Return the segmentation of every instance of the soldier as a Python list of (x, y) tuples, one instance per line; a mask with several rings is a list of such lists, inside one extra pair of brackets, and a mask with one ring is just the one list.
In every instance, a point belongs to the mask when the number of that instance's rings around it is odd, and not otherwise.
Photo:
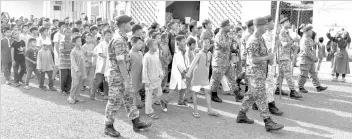
[[(246, 45), (248, 38), (252, 35), (254, 30), (253, 25), (253, 20), (250, 20), (245, 23), (247, 28), (246, 32), (244, 32), (244, 34), (241, 39), (241, 49), (240, 47), (241, 57), (242, 71), (243, 71), (239, 78), (236, 80), (238, 84), (240, 84), (242, 79), (243, 79), (247, 81), (245, 78), (245, 73), (247, 64), (246, 63), (247, 53), (246, 49)], [(248, 90), (248, 84), (245, 89), (245, 92), (249, 91)]]
[(231, 67), (230, 62), (230, 47), (232, 43), (231, 39), (227, 36), (227, 34), (230, 30), (230, 22), (227, 18), (226, 20), (222, 21), (220, 25), (221, 25), (221, 29), (220, 31), (215, 37), (214, 43), (215, 43), (213, 52), (212, 65), (212, 76), (210, 82), (212, 95), (212, 99), (213, 101), (221, 103), (223, 101), (218, 97), (217, 92), (217, 90), (220, 86), (221, 79), (225, 76), (227, 77), (231, 85), (231, 90), (234, 91), (236, 101), (240, 101), (243, 97), (244, 96), (240, 94), (235, 78), (235, 70)]
[(280, 22), (282, 29), (280, 30), (279, 37), (280, 44), (278, 48), (279, 54), (278, 61), (279, 71), (279, 75), (277, 79), (276, 89), (275, 94), (278, 95), (280, 94), (280, 89), (281, 89), (281, 94), (287, 96), (288, 94), (283, 91), (282, 90), (282, 86), (283, 78), (285, 77), (289, 87), (290, 91), (290, 97), (294, 99), (299, 99), (303, 97), (296, 91), (294, 86), (294, 82), (292, 78), (292, 69), (291, 58), (292, 60), (291, 54), (291, 50), (294, 46), (293, 43), (298, 40), (297, 38), (293, 39), (290, 37), (289, 30), (288, 30), (291, 26), (289, 19), (285, 17)]
[(315, 50), (313, 50), (315, 43), (311, 37), (313, 33), (312, 34), (312, 29), (313, 29), (312, 25), (307, 25), (302, 29), (303, 33), (303, 36), (300, 42), (300, 51), (299, 55), (300, 71), (300, 75), (298, 80), (298, 84), (299, 90), (302, 93), (308, 93), (308, 92), (304, 87), (305, 84), (308, 77), (308, 74), (310, 74), (314, 87), (315, 85), (318, 92), (319, 92), (323, 91), (327, 89), (327, 87), (322, 87), (318, 78), (316, 70), (316, 66), (315, 64), (318, 60), (317, 56), (315, 54)]
[(247, 68), (246, 75), (248, 80), (249, 90), (245, 95), (243, 102), (236, 120), (238, 124), (239, 123), (244, 123), (253, 124), (254, 120), (247, 118), (246, 114), (250, 106), (254, 103), (258, 105), (261, 117), (264, 119), (266, 131), (279, 130), (285, 126), (276, 123), (272, 121), (269, 114), (266, 94), (266, 90), (265, 83), (267, 75), (267, 67), (269, 62), (274, 58), (275, 54), (270, 54), (268, 55), (264, 40), (262, 36), (265, 33), (267, 25), (267, 19), (263, 17), (253, 19), (254, 29), (254, 33), (248, 39), (246, 49), (247, 47), (247, 62), (248, 66)]
[(105, 128), (104, 133), (112, 137), (116, 137), (120, 136), (120, 133), (114, 129), (113, 125), (114, 121), (114, 117), (123, 103), (129, 119), (132, 120), (133, 126), (134, 131), (138, 131), (149, 127), (152, 125), (149, 123), (145, 123), (140, 121), (139, 115), (139, 111), (136, 106), (133, 105), (133, 97), (131, 92), (132, 84), (130, 78), (131, 65), (130, 61), (129, 50), (127, 42), (127, 38), (126, 34), (131, 31), (131, 27), (130, 23), (132, 18), (126, 15), (116, 17), (116, 22), (119, 29), (115, 34), (112, 41), (110, 43), (108, 50), (108, 60), (109, 58), (108, 67), (108, 71), (106, 77), (108, 77), (109, 91), (109, 98), (106, 106), (105, 117)]
[[(274, 98), (275, 84), (275, 79), (274, 75), (276, 71), (276, 70), (275, 66), (268, 65), (268, 74), (265, 84), (266, 82), (266, 93), (268, 105), (269, 112), (274, 115), (280, 116), (284, 113), (278, 109), (275, 104)], [(274, 34), (273, 35), (274, 23), (273, 16), (269, 15), (265, 17), (268, 21), (268, 30), (263, 35), (264, 40), (266, 45), (268, 49), (268, 53), (274, 53), (275, 55), (275, 52), (272, 45), (274, 38), (273, 40)], [(259, 110), (255, 102), (252, 107), (253, 110)], [(277, 41), (276, 45), (281, 43)], [(278, 37), (276, 37), (276, 40), (278, 40)]]

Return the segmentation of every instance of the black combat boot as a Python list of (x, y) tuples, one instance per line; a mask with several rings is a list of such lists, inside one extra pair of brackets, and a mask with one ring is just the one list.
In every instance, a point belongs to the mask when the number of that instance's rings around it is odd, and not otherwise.
[(145, 90), (141, 90), (140, 89), (139, 94), (141, 98), (141, 101), (144, 102), (145, 102)]
[(238, 123), (242, 123), (253, 124), (254, 122), (254, 120), (250, 119), (247, 117), (245, 112), (240, 111), (237, 117), (236, 122)]
[(308, 93), (308, 91), (304, 88), (299, 88), (299, 92), (302, 93)]
[(296, 90), (291, 90), (290, 95), (291, 98), (294, 99), (299, 99), (303, 97), (303, 96), (299, 94)]
[(240, 92), (239, 90), (235, 91), (234, 90), (235, 100), (237, 102), (242, 102), (242, 101), (244, 97)]
[(109, 136), (112, 137), (119, 137), (120, 135), (120, 133), (114, 129), (113, 124), (111, 125), (106, 125), (105, 129), (104, 130), (104, 134)]
[(320, 92), (321, 92), (327, 89), (329, 87), (325, 87), (320, 86), (316, 87), (317, 91)]
[(222, 100), (218, 97), (217, 92), (212, 92), (211, 95), (211, 100), (215, 102), (222, 103)]
[(137, 118), (132, 120), (133, 126), (133, 130), (136, 132), (138, 132), (147, 128), (151, 126), (151, 123), (149, 123), (141, 122), (139, 117)]
[(283, 111), (279, 110), (276, 106), (274, 101), (270, 103), (268, 103), (268, 108), (271, 114), (278, 116), (281, 116), (283, 113)]
[[(276, 88), (275, 93), (276, 95), (280, 95), (280, 89), (278, 88)], [(281, 88), (281, 95), (286, 96), (288, 96), (288, 93), (284, 92)]]
[(245, 91), (246, 93), (249, 89), (248, 85), (246, 85), (245, 87)]
[(256, 104), (257, 103), (253, 103), (252, 108), (254, 110), (258, 110), (258, 108)]
[(284, 128), (284, 125), (279, 124), (274, 122), (275, 121), (271, 121), (273, 120), (269, 117), (269, 118), (264, 119), (265, 127), (266, 131), (276, 131), (280, 130)]

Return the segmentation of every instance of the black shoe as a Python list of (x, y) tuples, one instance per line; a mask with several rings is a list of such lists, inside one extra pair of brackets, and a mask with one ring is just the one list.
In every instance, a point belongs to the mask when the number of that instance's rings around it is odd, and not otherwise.
[(245, 112), (240, 111), (237, 117), (236, 122), (238, 123), (242, 123), (253, 124), (254, 122), (254, 120), (250, 119), (247, 117)]
[(317, 91), (320, 92), (321, 92), (327, 89), (329, 87), (325, 87), (320, 86), (316, 87)]
[(266, 131), (276, 131), (280, 130), (284, 128), (284, 125), (278, 124), (271, 120), (273, 119), (269, 118), (271, 117), (264, 119), (265, 127)]
[(249, 89), (248, 85), (246, 85), (245, 90), (246, 93)]
[(137, 107), (137, 109), (141, 109), (145, 106), (142, 104), (138, 104)]
[(113, 125), (106, 125), (106, 126), (104, 130), (104, 134), (109, 136), (112, 137), (119, 137), (120, 135), (120, 133), (114, 129)]
[[(275, 92), (275, 95), (280, 95), (280, 89), (278, 87)], [(288, 93), (284, 92), (281, 88), (281, 95), (286, 96), (288, 96)]]
[(185, 102), (189, 103), (193, 103), (193, 98), (191, 97), (186, 99), (185, 98)]
[(252, 108), (254, 110), (258, 110), (258, 108), (256, 104), (257, 103), (253, 103)]
[(160, 106), (161, 106), (163, 112), (167, 112), (167, 103), (169, 103), (165, 100), (160, 100), (161, 104)]
[(142, 103), (143, 102), (145, 102), (145, 91), (141, 91), (143, 90), (139, 91), (139, 94), (141, 98)]
[(218, 97), (217, 92), (212, 92), (211, 100), (215, 102), (222, 103), (222, 100)]
[(276, 107), (275, 102), (270, 102), (272, 103), (268, 103), (268, 108), (270, 113), (277, 116), (281, 116), (283, 113), (284, 112), (280, 110)]
[(290, 95), (291, 98), (295, 99), (299, 99), (303, 97), (303, 96), (298, 93), (297, 91), (293, 90), (291, 90)]
[(299, 88), (299, 92), (302, 93), (308, 93), (308, 91), (304, 88)]
[(241, 94), (239, 90), (235, 91), (234, 92), (236, 102), (242, 102), (242, 101), (244, 97), (245, 96)]
[(138, 132), (145, 129), (149, 128), (151, 125), (151, 123), (147, 123), (143, 122), (140, 121), (139, 117), (137, 118), (132, 120), (133, 126), (133, 130), (136, 132)]

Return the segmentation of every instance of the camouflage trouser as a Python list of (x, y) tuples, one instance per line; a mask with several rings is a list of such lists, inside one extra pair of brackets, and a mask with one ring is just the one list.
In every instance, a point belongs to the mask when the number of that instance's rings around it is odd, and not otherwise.
[(275, 83), (277, 83), (276, 87), (279, 88), (281, 88), (282, 87), (282, 83), (284, 78), (284, 76), (286, 80), (290, 90), (295, 90), (293, 78), (292, 71), (292, 65), (290, 60), (281, 60), (279, 63), (279, 77), (277, 78), (277, 82)]
[(258, 78), (258, 76), (263, 76), (261, 75), (253, 76), (252, 74), (251, 76), (247, 76), (249, 88), (248, 93), (247, 91), (245, 95), (240, 110), (241, 111), (246, 113), (248, 110), (253, 104), (254, 103), (256, 103), (260, 112), (260, 114), (261, 118), (265, 119), (269, 117), (270, 117), (268, 108), (268, 104), (267, 100), (265, 84), (265, 78), (261, 77)]
[(114, 123), (114, 117), (117, 113), (118, 110), (121, 106), (123, 104), (127, 113), (129, 113), (127, 115), (130, 120), (132, 120), (139, 117), (139, 111), (135, 105), (133, 105), (134, 102), (133, 95), (131, 92), (131, 82), (126, 83), (123, 78), (123, 77), (119, 71), (112, 70), (111, 72), (110, 70), (110, 75), (108, 80), (109, 88), (109, 98), (106, 106), (105, 115), (105, 125), (109, 125)]
[(223, 76), (226, 76), (231, 85), (230, 87), (232, 91), (237, 91), (239, 89), (236, 82), (236, 78), (235, 71), (232, 67), (233, 66), (213, 66), (212, 74), (210, 82), (211, 90), (212, 92), (216, 92), (220, 87), (221, 79), (222, 81)]
[(308, 75), (309, 73), (312, 80), (313, 85), (317, 87), (321, 85), (317, 75), (316, 68), (316, 67), (315, 63), (311, 64), (300, 64), (300, 75), (298, 81), (298, 87), (300, 88), (304, 88), (304, 86), (308, 77)]
[(275, 76), (275, 71), (276, 69), (275, 68), (277, 67), (271, 66), (269, 64), (268, 69), (268, 75), (266, 79), (265, 86), (266, 84), (266, 90), (267, 102), (269, 103), (274, 101), (274, 93), (276, 89), (276, 80), (274, 74)]

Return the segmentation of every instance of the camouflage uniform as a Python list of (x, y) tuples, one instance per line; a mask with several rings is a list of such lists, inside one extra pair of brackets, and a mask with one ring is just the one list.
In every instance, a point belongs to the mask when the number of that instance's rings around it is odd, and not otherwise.
[[(131, 61), (129, 54), (129, 50), (127, 42), (127, 36), (122, 36), (120, 32), (115, 34), (113, 39), (109, 46), (108, 50), (109, 58), (109, 66), (108, 64), (109, 75), (107, 75), (108, 79), (109, 89), (109, 98), (106, 106), (105, 117), (105, 124), (110, 125), (114, 123), (114, 116), (116, 115), (117, 111), (121, 106), (123, 104), (127, 113), (128, 119), (132, 120), (139, 117), (139, 111), (136, 106), (133, 105), (133, 94), (131, 93), (132, 89), (132, 83), (129, 77), (130, 71)], [(125, 60), (117, 60), (117, 58), (122, 58)]]
[(300, 75), (298, 81), (298, 87), (300, 88), (304, 88), (304, 86), (308, 77), (308, 75), (309, 73), (312, 79), (313, 85), (317, 87), (321, 85), (319, 80), (317, 76), (315, 61), (316, 63), (318, 60), (317, 56), (315, 54), (313, 47), (315, 45), (314, 41), (310, 38), (303, 37), (300, 42), (300, 51), (299, 55), (300, 71)]
[(250, 62), (250, 60), (254, 57), (261, 57), (266, 56), (268, 55), (264, 40), (262, 37), (258, 38), (257, 39), (254, 35), (248, 38), (246, 49), (247, 47), (247, 58), (248, 66), (247, 68), (246, 75), (249, 81), (248, 84), (249, 86), (249, 90), (250, 91), (246, 92), (240, 111), (245, 112), (247, 112), (250, 107), (251, 107), (253, 103), (256, 103), (260, 112), (261, 118), (265, 119), (270, 117), (269, 115), (268, 104), (266, 94), (266, 90), (265, 83), (267, 75), (267, 68), (268, 62), (266, 61), (259, 64), (255, 64)]
[[(286, 80), (290, 89), (291, 90), (295, 90), (294, 86), (294, 82), (292, 78), (292, 69), (291, 58), (292, 60), (291, 53), (292, 48), (293, 50), (294, 45), (288, 45), (284, 47), (283, 45), (279, 45), (279, 58), (278, 56), (279, 64), (279, 76), (277, 79), (277, 88), (281, 88), (282, 86), (283, 78), (285, 77)], [(284, 28), (282, 28), (279, 35), (279, 39), (281, 43), (285, 42), (286, 43), (293, 42), (292, 38), (291, 38), (288, 30)]]
[(211, 89), (212, 92), (217, 92), (217, 89), (221, 88), (220, 87), (220, 82), (223, 76), (225, 75), (228, 79), (231, 85), (231, 90), (233, 91), (237, 91), (238, 87), (236, 82), (236, 78), (235, 71), (230, 64), (230, 60), (231, 54), (230, 47), (232, 43), (232, 40), (226, 35), (219, 32), (215, 37), (214, 54), (213, 53), (212, 66), (212, 76), (210, 81)]
[(245, 74), (247, 66), (246, 59), (247, 59), (247, 55), (246, 44), (248, 39), (251, 35), (251, 34), (247, 32), (247, 34), (242, 37), (241, 42), (240, 54), (241, 56), (240, 55), (241, 62), (239, 63), (243, 64), (241, 66), (242, 69), (242, 73), (241, 76), (244, 76), (246, 82), (247, 82), (249, 81), (245, 78)]
[[(267, 102), (269, 103), (274, 101), (274, 93), (276, 89), (276, 82), (275, 78), (276, 66), (268, 65), (268, 74), (266, 80), (266, 90)], [(268, 53), (272, 53), (275, 51), (272, 49), (272, 45), (274, 38), (273, 40), (274, 35), (272, 31), (267, 31), (267, 32), (263, 34), (263, 38), (267, 47), (268, 51)]]

